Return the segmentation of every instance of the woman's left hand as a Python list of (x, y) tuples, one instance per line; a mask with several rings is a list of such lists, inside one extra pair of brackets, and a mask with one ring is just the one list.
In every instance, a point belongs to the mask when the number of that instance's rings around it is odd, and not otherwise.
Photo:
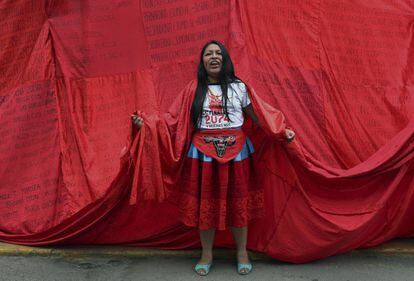
[(144, 121), (143, 117), (143, 113), (140, 111), (135, 111), (131, 116), (132, 123), (136, 126), (138, 130), (141, 128)]
[(295, 137), (295, 133), (294, 131), (290, 129), (287, 129), (285, 130), (286, 134), (286, 138), (288, 143), (290, 143)]

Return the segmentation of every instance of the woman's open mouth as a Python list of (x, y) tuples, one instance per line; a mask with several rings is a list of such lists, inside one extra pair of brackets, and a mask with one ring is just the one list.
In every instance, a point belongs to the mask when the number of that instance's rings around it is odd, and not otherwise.
[(220, 67), (220, 63), (218, 61), (214, 61), (210, 63), (210, 67), (212, 68), (216, 68)]

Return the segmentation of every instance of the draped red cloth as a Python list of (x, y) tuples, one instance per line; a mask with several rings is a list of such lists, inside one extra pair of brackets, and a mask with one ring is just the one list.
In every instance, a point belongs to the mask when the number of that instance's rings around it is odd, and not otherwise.
[[(154, 116), (143, 114), (145, 122), (139, 131), (131, 124), (131, 134), (128, 138), (127, 144), (121, 155), (122, 164), (133, 162), (135, 167), (130, 203), (136, 204), (138, 198), (149, 199), (155, 199), (162, 202), (168, 198), (173, 189), (177, 189), (181, 184), (181, 177), (185, 158), (192, 139), (192, 129), (190, 112), (196, 89), (197, 81), (193, 80), (176, 97), (174, 102), (166, 113)], [(268, 138), (271, 146), (272, 140), (286, 140), (285, 130), (286, 126), (284, 115), (277, 109), (264, 102), (255, 92), (253, 88), (248, 88), (249, 96), (259, 123), (260, 129), (250, 120), (244, 127), (244, 131), (250, 131), (250, 137), (257, 147), (262, 147)], [(297, 154), (302, 151), (297, 148)], [(293, 143), (290, 147), (294, 147)]]
[[(178, 223), (178, 209), (166, 200), (148, 200), (144, 198), (167, 198), (169, 190), (176, 184), (189, 139), (187, 110), (191, 99), (182, 96), (193, 87), (187, 83), (194, 79), (200, 49), (205, 42), (213, 38), (224, 42), (229, 49), (238, 76), (254, 91), (252, 102), (262, 124), (262, 130), (246, 124), (245, 131), (252, 137), (260, 160), (257, 164), (264, 180), (266, 216), (250, 224), (248, 247), (284, 261), (305, 262), (362, 247), (370, 247), (396, 237), (409, 237), (414, 235), (414, 93), (414, 52), (413, 41), (414, 3), (409, 0), (394, 1), (382, 0), (345, 2), (337, 0), (305, 1), (190, 0), (172, 1), (156, 0), (84, 1), (51, 0), (39, 1), (18, 0), (0, 2), (1, 40), (0, 55), (0, 241), (31, 245), (64, 244), (123, 244), (171, 249), (199, 247), (198, 232)], [(273, 138), (278, 126), (272, 113), (276, 109), (283, 111), (287, 123), (297, 133), (297, 141), (288, 145)], [(130, 115), (136, 109), (146, 112), (145, 125), (139, 135), (126, 141), (131, 136)], [(215, 246), (230, 247), (234, 244), (228, 232), (219, 232)]]

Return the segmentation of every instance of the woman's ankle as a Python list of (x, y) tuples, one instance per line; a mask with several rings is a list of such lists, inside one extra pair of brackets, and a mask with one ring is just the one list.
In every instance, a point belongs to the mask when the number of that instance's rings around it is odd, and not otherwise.
[(238, 262), (243, 263), (248, 263), (249, 261), (248, 253), (246, 249), (239, 249), (241, 250), (237, 250), (237, 258)]
[(211, 262), (213, 258), (213, 254), (212, 250), (206, 250), (208, 251), (203, 250), (200, 258), (200, 262), (205, 263), (209, 263)]
[(248, 253), (246, 248), (244, 249), (237, 249), (237, 255), (247, 255)]

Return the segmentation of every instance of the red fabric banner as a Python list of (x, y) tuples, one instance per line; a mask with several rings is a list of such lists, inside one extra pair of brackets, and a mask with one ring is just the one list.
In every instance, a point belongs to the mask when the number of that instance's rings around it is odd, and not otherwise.
[[(87, 0), (83, 1), (53, 0), (36, 1), (16, 0), (0, 2), (0, 241), (30, 245), (65, 244), (121, 244), (172, 249), (200, 247), (197, 231), (179, 224), (177, 207), (166, 200), (161, 202), (147, 198), (167, 199), (168, 188), (176, 184), (191, 133), (188, 128), (189, 112), (181, 109), (188, 108), (191, 99), (183, 96), (191, 89), (201, 48), (210, 39), (220, 40), (228, 47), (238, 76), (251, 88), (253, 105), (263, 126), (262, 130), (247, 122), (246, 132), (252, 139), (259, 160), (257, 164), (264, 180), (266, 216), (250, 224), (248, 247), (284, 261), (305, 262), (362, 247), (370, 247), (396, 237), (408, 237), (414, 234), (414, 30), (414, 3), (410, 0), (297, 1), (199, 0)], [(289, 145), (274, 138), (280, 131), (277, 109), (284, 113), (287, 125), (295, 130), (297, 139)], [(145, 111), (145, 125), (139, 134), (131, 135), (130, 114), (136, 110)], [(217, 233), (216, 246), (231, 247), (233, 243), (228, 231)], [(149, 162), (142, 161), (152, 155), (158, 155)]]

